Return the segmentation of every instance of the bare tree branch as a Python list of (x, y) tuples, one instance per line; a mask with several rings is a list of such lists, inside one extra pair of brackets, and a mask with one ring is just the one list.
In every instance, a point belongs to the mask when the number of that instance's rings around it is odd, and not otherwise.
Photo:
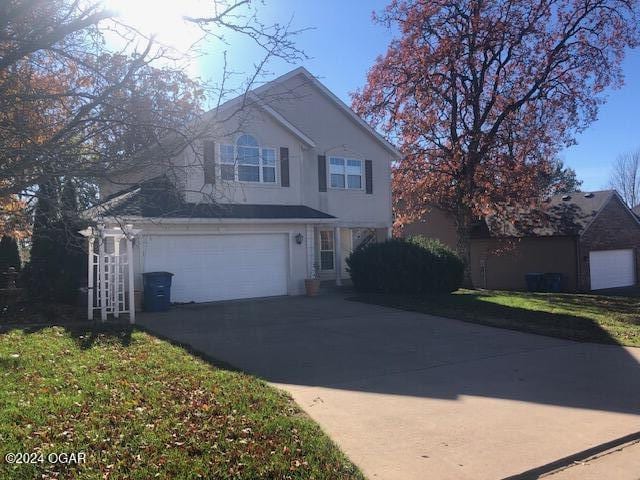
[(631, 152), (627, 152), (622, 154), (617, 157), (613, 164), (610, 182), (610, 186), (618, 191), (618, 192), (630, 208), (634, 208), (640, 204), (640, 149)]

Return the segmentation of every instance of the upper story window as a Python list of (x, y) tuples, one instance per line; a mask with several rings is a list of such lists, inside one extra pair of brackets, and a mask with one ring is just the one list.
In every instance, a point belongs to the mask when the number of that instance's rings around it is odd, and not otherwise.
[(337, 157), (330, 157), (330, 167), (331, 187), (338, 189), (350, 189), (361, 190), (363, 185), (363, 173), (362, 160)]
[(255, 137), (247, 134), (242, 134), (238, 139), (235, 145), (220, 145), (220, 172), (222, 180), (227, 180), (247, 182), (276, 183), (276, 154), (274, 149), (270, 148), (261, 148)]

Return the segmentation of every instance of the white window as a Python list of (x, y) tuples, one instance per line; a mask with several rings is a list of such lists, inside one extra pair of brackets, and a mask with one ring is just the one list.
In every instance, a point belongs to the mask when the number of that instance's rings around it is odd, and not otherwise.
[(235, 180), (235, 154), (233, 145), (221, 145), (220, 148), (221, 176), (222, 180)]
[(237, 156), (238, 172), (237, 177), (239, 181), (256, 182), (260, 182), (260, 151), (258, 143), (254, 137), (245, 134), (240, 136), (236, 142), (237, 150)]
[(334, 270), (334, 234), (333, 230), (324, 230), (320, 232), (320, 270)]
[(362, 176), (362, 160), (344, 158), (340, 157), (330, 157), (330, 167), (331, 187), (339, 189), (348, 189), (361, 190), (363, 185)]
[(276, 183), (276, 164), (275, 149), (262, 148), (262, 181), (266, 183)]
[(276, 153), (274, 149), (268, 148), (261, 148), (254, 136), (243, 134), (238, 139), (235, 145), (220, 145), (220, 173), (223, 180), (247, 182), (276, 183)]

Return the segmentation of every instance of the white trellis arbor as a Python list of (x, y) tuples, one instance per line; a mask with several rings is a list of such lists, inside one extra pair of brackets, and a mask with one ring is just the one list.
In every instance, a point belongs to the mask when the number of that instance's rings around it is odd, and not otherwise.
[(134, 279), (133, 262), (133, 239), (141, 231), (130, 226), (106, 228), (103, 224), (96, 227), (90, 227), (79, 232), (88, 239), (88, 304), (87, 309), (88, 319), (93, 320), (95, 310), (100, 310), (100, 317), (102, 322), (107, 320), (108, 314), (118, 319), (120, 315), (128, 313), (130, 323), (135, 323)]

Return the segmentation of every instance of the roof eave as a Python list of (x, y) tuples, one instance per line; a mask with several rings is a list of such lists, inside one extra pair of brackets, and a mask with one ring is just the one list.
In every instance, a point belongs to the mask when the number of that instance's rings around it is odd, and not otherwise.
[(602, 203), (594, 216), (592, 217), (579, 234), (579, 237), (582, 237), (586, 233), (605, 207), (617, 193), (614, 190), (610, 191), (606, 200)]
[(283, 82), (301, 73), (328, 98), (345, 113), (357, 124), (376, 139), (394, 158), (400, 159), (402, 155), (399, 150), (359, 116), (347, 105), (324, 85), (304, 67), (299, 67), (250, 91), (247, 95), (241, 95), (222, 104), (217, 109), (222, 110), (228, 108), (248, 96), (252, 97), (260, 94), (275, 84)]
[[(288, 78), (298, 74), (302, 74), (308, 79), (335, 104), (349, 116), (353, 121), (370, 134), (388, 151), (397, 159), (401, 158), (401, 152), (372, 127), (366, 122), (338, 97), (332, 92), (304, 67), (298, 67), (298, 68), (288, 73), (292, 74)], [(282, 78), (274, 80), (282, 81), (285, 79), (281, 77)]]
[(159, 224), (167, 225), (172, 224), (178, 225), (195, 224), (201, 225), (212, 224), (218, 225), (223, 224), (318, 224), (335, 223), (339, 219), (334, 217), (328, 218), (214, 218), (192, 217), (188, 218), (156, 217), (130, 216), (125, 216), (119, 217), (109, 216), (107, 217), (102, 217), (102, 221), (109, 223), (126, 223)]

